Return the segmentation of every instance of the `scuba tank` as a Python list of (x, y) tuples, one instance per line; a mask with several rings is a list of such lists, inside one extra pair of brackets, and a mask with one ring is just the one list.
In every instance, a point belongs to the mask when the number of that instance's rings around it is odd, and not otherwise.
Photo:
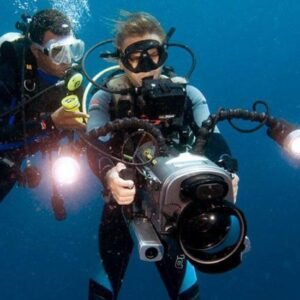
[(15, 32), (8, 32), (10, 33), (3, 34), (0, 38), (0, 48), (4, 42), (12, 42), (19, 39), (24, 37), (21, 33)]

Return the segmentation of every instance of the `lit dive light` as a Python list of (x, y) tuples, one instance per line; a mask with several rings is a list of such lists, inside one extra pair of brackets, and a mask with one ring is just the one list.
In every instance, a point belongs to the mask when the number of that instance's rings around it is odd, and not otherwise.
[(288, 152), (294, 157), (296, 158), (300, 158), (300, 128), (289, 133), (285, 139), (284, 144), (284, 149)]
[(80, 168), (78, 163), (77, 160), (70, 156), (63, 155), (57, 159), (56, 160), (53, 164), (52, 171), (53, 177), (55, 181), (62, 185), (66, 184), (68, 185), (73, 183), (78, 179), (79, 175)]
[(268, 129), (267, 134), (281, 146), (282, 146), (285, 151), (292, 157), (298, 159), (300, 159), (300, 129), (284, 120), (280, 120), (275, 119), (271, 120), (271, 124)]
[[(61, 148), (60, 155), (53, 164), (52, 168), (52, 172), (54, 179), (57, 182), (61, 184), (71, 184), (77, 180), (79, 173), (79, 164), (70, 153), (70, 149), (67, 144)], [(65, 79), (65, 85), (69, 92), (72, 92), (76, 90), (81, 86), (83, 79), (83, 75), (72, 68), (66, 72)], [(65, 97), (61, 100), (61, 104), (65, 111), (76, 112), (80, 112), (80, 102), (78, 96), (74, 94), (70, 94)], [(79, 122), (83, 122), (83, 118), (76, 118)]]
[(62, 185), (65, 184), (72, 184), (78, 179), (79, 175), (80, 168), (78, 160), (75, 158), (77, 158), (72, 151), (70, 144), (65, 144), (60, 147), (58, 154), (58, 158), (53, 162), (52, 167), (52, 175), (54, 180), (58, 183)]
[[(194, 152), (200, 154), (204, 154), (204, 147), (210, 134), (213, 130), (214, 127), (219, 121), (228, 120), (233, 128), (243, 133), (248, 133), (256, 131), (263, 126), (267, 126), (267, 132), (268, 136), (278, 143), (290, 157), (299, 160), (300, 158), (300, 129), (295, 125), (290, 123), (283, 119), (277, 119), (272, 116), (268, 115), (268, 105), (261, 101), (256, 101), (253, 106), (255, 110), (251, 111), (240, 109), (229, 109), (227, 110), (223, 109), (219, 110), (217, 114), (211, 115), (204, 121), (199, 129), (194, 148)], [(238, 119), (247, 120), (261, 123), (253, 129), (247, 130), (243, 130), (232, 123), (232, 119)], [(264, 104), (267, 109), (267, 113), (260, 113), (256, 111), (257, 104)]]

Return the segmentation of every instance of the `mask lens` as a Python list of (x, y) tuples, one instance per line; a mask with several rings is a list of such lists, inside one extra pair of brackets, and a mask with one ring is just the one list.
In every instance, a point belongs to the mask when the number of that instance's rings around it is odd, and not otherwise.
[(132, 72), (136, 73), (143, 72), (148, 72), (156, 69), (160, 67), (165, 61), (167, 57), (167, 53), (165, 50), (165, 46), (160, 44), (160, 42), (156, 40), (143, 40), (128, 46), (120, 57), (125, 67)]
[(83, 55), (84, 51), (84, 42), (80, 40), (76, 39), (72, 36), (58, 41), (50, 41), (49, 50), (49, 56), (52, 60), (54, 63), (59, 64), (63, 63), (68, 64), (72, 63), (72, 61), (77, 61), (81, 59)]
[(151, 48), (147, 50), (147, 56), (151, 59), (154, 64), (158, 64), (158, 63), (160, 59), (161, 51), (159, 51), (158, 47), (156, 48)]
[(84, 53), (84, 42), (80, 40), (75, 40), (73, 44), (72, 42), (69, 46), (70, 52), (72, 57), (74, 61), (77, 61), (81, 59)]
[(51, 57), (53, 57), (53, 58), (57, 56), (63, 51), (63, 47), (62, 46), (58, 46), (54, 48), (53, 48), (51, 52)]
[(70, 64), (72, 61), (72, 59), (69, 52), (68, 47), (69, 46), (55, 46), (57, 47), (53, 47), (50, 52), (49, 55), (53, 62), (57, 64), (63, 64), (61, 63)]
[(141, 58), (142, 53), (140, 52), (132, 52), (134, 53), (129, 53), (128, 56), (128, 62), (134, 69), (138, 66), (140, 58)]

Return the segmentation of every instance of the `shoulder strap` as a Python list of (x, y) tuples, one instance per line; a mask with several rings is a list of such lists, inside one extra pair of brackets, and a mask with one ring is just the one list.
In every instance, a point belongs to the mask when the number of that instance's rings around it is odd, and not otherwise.
[(126, 89), (132, 86), (129, 81), (129, 80), (125, 74), (118, 76), (111, 79), (107, 82), (107, 87), (113, 90), (119, 90)]
[(16, 41), (16, 48), (18, 60), (18, 64), (19, 70), (23, 70), (21, 69), (24, 68), (24, 82), (23, 82), (26, 92), (30, 93), (34, 91), (36, 86), (36, 79), (37, 65), (36, 60), (32, 53), (30, 49), (30, 41), (27, 39), (23, 38)]
[[(23, 84), (25, 88), (25, 93), (31, 94), (35, 87), (36, 78), (35, 73), (37, 68), (35, 59), (29, 47), (29, 43), (25, 38), (20, 38), (13, 41), (2, 41), (0, 49), (0, 85), (1, 91), (6, 91), (6, 95), (2, 95), (1, 104), (4, 108), (3, 112), (14, 108), (18, 103), (20, 99), (21, 87)], [(14, 115), (4, 119), (10, 124), (14, 124)], [(24, 67), (24, 82), (22, 82), (22, 70)]]
[(18, 84), (21, 84), (21, 71), (24, 67), (24, 83), (25, 89), (29, 92), (33, 91), (34, 89), (36, 78), (36, 72), (37, 68), (36, 61), (30, 49), (28, 40), (24, 38), (20, 38), (11, 42), (7, 41), (3, 42), (0, 49), (0, 64), (7, 64), (16, 70)]
[[(132, 95), (128, 93), (128, 94), (124, 95), (118, 94), (112, 94), (112, 100), (110, 110), (111, 116), (114, 118), (118, 118), (129, 117), (129, 115), (131, 110), (132, 113), (134, 105), (134, 100)], [(122, 75), (113, 78), (107, 82), (107, 87), (113, 90), (115, 90), (119, 91), (125, 89), (127, 89), (131, 87), (129, 80), (126, 75)]]

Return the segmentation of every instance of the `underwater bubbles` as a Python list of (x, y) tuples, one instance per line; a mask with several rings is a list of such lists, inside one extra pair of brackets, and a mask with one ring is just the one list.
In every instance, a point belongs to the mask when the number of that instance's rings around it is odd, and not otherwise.
[[(68, 16), (73, 26), (74, 31), (76, 32), (81, 29), (82, 26), (90, 16), (90, 10), (88, 0), (49, 0), (48, 4), (48, 8), (52, 8), (56, 9), (60, 11)], [(13, 0), (12, 4), (16, 9), (15, 13), (18, 14), (25, 12), (31, 15), (41, 9), (47, 8), (44, 5), (40, 7), (37, 5), (41, 5), (41, 1), (35, 0)]]
[(90, 15), (90, 10), (88, 2), (88, 0), (49, 0), (49, 2), (53, 8), (54, 8), (62, 12), (67, 15), (72, 23), (74, 31), (76, 32), (81, 29), (82, 26)]
[(16, 13), (21, 12), (19, 11), (33, 12), (37, 10), (37, 0), (23, 1), (25, 0), (13, 0), (12, 4), (16, 9)]

